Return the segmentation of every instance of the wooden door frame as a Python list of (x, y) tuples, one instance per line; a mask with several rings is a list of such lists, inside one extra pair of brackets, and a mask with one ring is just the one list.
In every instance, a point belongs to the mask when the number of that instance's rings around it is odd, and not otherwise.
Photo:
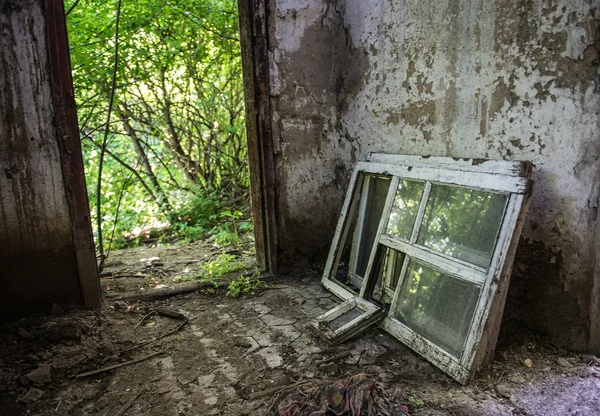
[(248, 157), (251, 185), (251, 196), (257, 260), (261, 272), (273, 274), (277, 273), (277, 229), (274, 154), (273, 147), (269, 85), (268, 32), (268, 0), (238, 0), (241, 51), (245, 98)]
[(47, 38), (53, 105), (63, 178), (69, 211), (73, 240), (75, 259), (83, 301), (86, 307), (94, 308), (101, 306), (101, 295), (90, 216), (82, 155), (72, 77), (65, 16), (63, 0), (46, 0), (45, 5)]

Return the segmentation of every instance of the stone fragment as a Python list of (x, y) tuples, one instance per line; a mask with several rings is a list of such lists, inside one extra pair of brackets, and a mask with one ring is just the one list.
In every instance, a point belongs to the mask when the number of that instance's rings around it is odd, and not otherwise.
[(37, 401), (43, 396), (45, 392), (42, 390), (35, 388), (30, 388), (25, 394), (17, 400), (23, 403), (32, 403)]
[(264, 332), (262, 332), (254, 334), (252, 338), (261, 346), (259, 347), (269, 347), (273, 345), (274, 344), (271, 340), (269, 334)]
[(313, 361), (309, 354), (302, 354), (297, 358), (297, 362), (301, 364), (309, 364)]
[(160, 395), (166, 394), (171, 392), (172, 388), (171, 386), (163, 386), (156, 388), (154, 391), (155, 394)]
[(266, 305), (263, 303), (256, 303), (252, 305), (252, 308), (261, 315), (271, 312), (271, 308), (270, 308)]
[(51, 372), (52, 366), (48, 364), (41, 364), (34, 370), (26, 374), (25, 377), (28, 381), (34, 384), (34, 385), (43, 386), (51, 382)]
[(275, 368), (279, 367), (283, 365), (283, 359), (276, 347), (267, 347), (257, 352), (264, 360), (266, 364), (269, 368)]
[(297, 321), (294, 319), (289, 319), (281, 317), (278, 317), (271, 314), (264, 314), (260, 316), (260, 318), (264, 323), (270, 326), (287, 326), (292, 325)]
[[(211, 397), (207, 397), (204, 401), (207, 405), (213, 405), (217, 404), (218, 400), (219, 399), (215, 396), (209, 396)], [(219, 409), (216, 409), (217, 413), (210, 413), (209, 411), (209, 414), (218, 414)], [(214, 408), (213, 410), (215, 410)]]
[(195, 371), (191, 371), (193, 372), (188, 372), (178, 376), (177, 379), (181, 384), (186, 385), (191, 383), (197, 379), (199, 375), (199, 372)]
[(322, 349), (316, 345), (312, 339), (306, 335), (302, 335), (291, 343), (290, 346), (300, 354), (318, 354), (322, 352)]
[(531, 368), (533, 364), (532, 360), (528, 358), (524, 360), (524, 363), (526, 367)]
[(275, 329), (282, 333), (289, 341), (293, 341), (297, 339), (302, 336), (302, 333), (297, 330), (295, 326), (291, 325), (282, 325), (284, 326), (279, 326)]
[(208, 374), (201, 376), (197, 377), (197, 382), (198, 386), (202, 389), (205, 389), (211, 386), (212, 386), (213, 383), (215, 379), (215, 374)]
[(558, 365), (562, 367), (570, 367), (571, 365), (570, 361), (568, 359), (561, 357), (560, 356), (557, 360)]
[(245, 348), (249, 348), (253, 346), (253, 344), (248, 338), (244, 337), (236, 337), (234, 341), (234, 345), (240, 347)]
[(339, 369), (336, 363), (332, 362), (328, 362), (330, 363), (326, 363), (319, 365), (319, 369), (327, 373), (333, 373), (338, 372)]
[(130, 309), (130, 305), (126, 302), (117, 300), (112, 303), (113, 308), (116, 310), (125, 310), (123, 311)]

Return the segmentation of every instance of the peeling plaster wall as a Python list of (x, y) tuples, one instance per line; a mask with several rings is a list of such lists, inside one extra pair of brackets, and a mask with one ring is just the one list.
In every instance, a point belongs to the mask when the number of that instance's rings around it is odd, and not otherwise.
[(327, 252), (353, 161), (372, 151), (421, 155), (528, 160), (535, 163), (533, 178), (536, 182), (533, 200), (516, 261), (507, 314), (526, 325), (550, 335), (557, 342), (578, 349), (590, 348), (600, 352), (600, 274), (595, 259), (600, 257), (597, 217), (600, 173), (600, 123), (599, 48), (600, 0), (344, 0), (327, 2), (279, 0), (271, 2), (270, 36), (273, 122), (277, 164), (282, 262), (301, 254), (313, 260), (322, 258)]
[(337, 61), (346, 54), (344, 41), (339, 33), (340, 16), (332, 3), (313, 0), (272, 0), (269, 4), (270, 91), (271, 97), (273, 139), (274, 143), (278, 200), (279, 244), (284, 267), (302, 260), (312, 259), (316, 252), (319, 259), (326, 251), (337, 219), (347, 181), (349, 162), (356, 158), (357, 147), (348, 141), (339, 139), (337, 117), (339, 113), (336, 88), (340, 88)]
[(76, 263), (71, 223), (62, 172), (59, 142), (53, 107), (48, 57), (46, 24), (42, 2), (38, 0), (24, 0), (17, 2), (4, 1), (0, 3), (0, 286), (0, 321), (31, 312), (48, 312), (54, 302), (64, 307), (83, 304)]

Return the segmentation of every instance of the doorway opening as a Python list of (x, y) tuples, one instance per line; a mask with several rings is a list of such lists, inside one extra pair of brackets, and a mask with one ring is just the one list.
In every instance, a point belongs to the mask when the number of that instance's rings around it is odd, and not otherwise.
[[(227, 271), (246, 268), (256, 257), (258, 273), (272, 271), (265, 248), (263, 181), (254, 179), (262, 176), (258, 155), (255, 110), (245, 108), (245, 100), (251, 100), (254, 58), (250, 21), (253, 5), (233, 0), (151, 0), (133, 3), (117, 0), (100, 4), (90, 0), (66, 0), (65, 5), (73, 79), (92, 223), (101, 273), (112, 249), (132, 247), (158, 247), (169, 244), (193, 244), (202, 240), (213, 248), (203, 252), (201, 266), (208, 262)], [(187, 267), (183, 278), (194, 277), (197, 271)], [(242, 66), (252, 72), (242, 76)], [(249, 51), (243, 55), (244, 40)]]

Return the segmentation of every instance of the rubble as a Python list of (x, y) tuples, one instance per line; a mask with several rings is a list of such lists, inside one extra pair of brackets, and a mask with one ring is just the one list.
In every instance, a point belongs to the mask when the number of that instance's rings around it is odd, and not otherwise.
[(34, 370), (28, 373), (24, 376), (27, 380), (37, 386), (44, 386), (48, 384), (52, 381), (52, 366), (48, 364), (41, 364)]

